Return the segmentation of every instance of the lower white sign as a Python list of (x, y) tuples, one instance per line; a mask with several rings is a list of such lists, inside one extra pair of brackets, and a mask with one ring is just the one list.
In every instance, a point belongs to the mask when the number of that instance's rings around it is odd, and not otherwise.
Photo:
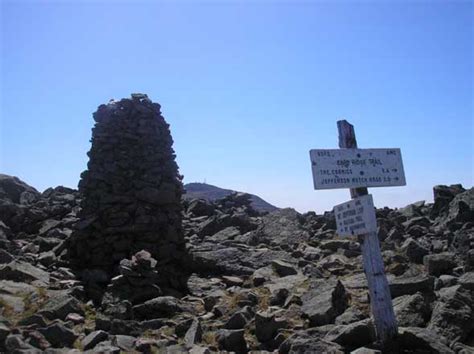
[(365, 234), (371, 232), (375, 232), (377, 229), (377, 225), (375, 212), (372, 195), (368, 194), (338, 205), (334, 207), (334, 211), (336, 219), (337, 229), (338, 236), (347, 236)]

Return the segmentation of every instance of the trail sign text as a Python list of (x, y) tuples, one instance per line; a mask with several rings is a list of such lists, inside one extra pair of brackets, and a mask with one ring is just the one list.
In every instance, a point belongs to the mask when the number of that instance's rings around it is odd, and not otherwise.
[(310, 155), (312, 166), (313, 180), (315, 189), (326, 189), (349, 188), (371, 187), (400, 186), (406, 185), (400, 149), (394, 148), (392, 149), (315, 149), (310, 151)]
[(334, 211), (336, 219), (337, 229), (338, 236), (346, 236), (366, 234), (370, 232), (377, 232), (377, 227), (376, 218), (372, 195), (369, 194), (356, 198), (352, 200), (335, 206)]

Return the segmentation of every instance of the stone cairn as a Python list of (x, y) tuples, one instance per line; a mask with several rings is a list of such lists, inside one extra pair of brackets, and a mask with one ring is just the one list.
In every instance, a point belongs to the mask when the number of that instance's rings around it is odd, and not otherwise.
[(92, 146), (89, 155), (88, 169), (82, 173), (78, 188), (82, 196), (80, 219), (69, 245), (69, 258), (78, 268), (89, 269), (97, 268), (116, 273), (119, 262), (123, 259), (130, 258), (138, 251), (145, 250), (158, 260), (158, 265), (163, 265), (183, 257), (184, 249), (184, 238), (182, 233), (181, 214), (182, 176), (179, 175), (172, 144), (173, 142), (168, 125), (161, 114), (159, 104), (151, 102), (145, 94), (132, 94), (131, 99), (124, 99), (99, 106), (93, 116), (96, 123), (92, 131)]

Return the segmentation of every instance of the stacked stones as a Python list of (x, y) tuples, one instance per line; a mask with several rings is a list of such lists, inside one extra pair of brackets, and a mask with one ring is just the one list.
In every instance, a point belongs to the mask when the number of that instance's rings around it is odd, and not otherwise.
[(131, 315), (131, 305), (139, 304), (163, 294), (160, 285), (161, 276), (155, 268), (157, 264), (156, 260), (152, 258), (149, 252), (142, 250), (134, 255), (131, 260), (127, 259), (123, 259), (120, 263), (119, 268), (120, 274), (112, 279), (102, 300), (102, 306), (105, 310), (105, 312), (112, 315), (116, 318), (128, 319)]
[(169, 127), (160, 112), (160, 104), (152, 103), (145, 94), (132, 94), (132, 98), (113, 101), (99, 107), (93, 116), (96, 123), (92, 131), (92, 146), (89, 152), (88, 170), (82, 173), (79, 189), (83, 197), (81, 205), (80, 221), (71, 240), (69, 252), (70, 258), (79, 268), (101, 268), (111, 272), (122, 259), (129, 258), (138, 251), (146, 250), (162, 264), (181, 258), (185, 246), (181, 228), (181, 204), (182, 184), (175, 159)]

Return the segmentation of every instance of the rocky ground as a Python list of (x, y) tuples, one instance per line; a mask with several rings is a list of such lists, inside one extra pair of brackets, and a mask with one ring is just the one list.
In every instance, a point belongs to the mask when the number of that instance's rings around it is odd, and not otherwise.
[[(80, 196), (77, 191), (62, 187), (51, 188), (41, 193), (14, 177), (0, 174), (0, 351), (11, 353), (135, 352), (154, 353), (178, 352), (205, 353), (224, 351), (243, 353), (249, 351), (293, 353), (373, 353), (378, 349), (370, 316), (366, 281), (361, 265), (360, 243), (356, 240), (336, 237), (333, 214), (298, 213), (291, 209), (281, 209), (268, 214), (261, 214), (250, 207), (248, 194), (235, 194), (212, 203), (201, 200), (184, 201), (184, 222), (187, 252), (182, 272), (186, 274), (187, 289), (176, 290), (160, 287), (160, 262), (143, 251), (121, 261), (116, 276), (111, 279), (101, 270), (76, 271), (69, 267), (66, 251), (68, 239), (78, 219)], [(465, 190), (459, 185), (434, 187), (435, 204), (418, 202), (397, 210), (386, 208), (377, 210), (380, 240), (399, 328), (399, 337), (386, 352), (417, 353), (474, 353), (474, 189)]]

